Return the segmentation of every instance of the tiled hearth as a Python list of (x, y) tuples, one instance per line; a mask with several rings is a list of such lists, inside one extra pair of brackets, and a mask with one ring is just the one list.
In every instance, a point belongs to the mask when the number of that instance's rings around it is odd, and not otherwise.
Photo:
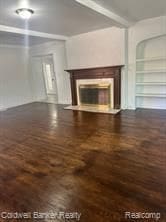
[(95, 112), (99, 113), (114, 114), (116, 114), (120, 112), (120, 109), (103, 109), (103, 110), (96, 107), (84, 106), (75, 105), (77, 106), (70, 105), (72, 106), (68, 106), (63, 109), (70, 110), (76, 110), (81, 111), (92, 112), (97, 113)]

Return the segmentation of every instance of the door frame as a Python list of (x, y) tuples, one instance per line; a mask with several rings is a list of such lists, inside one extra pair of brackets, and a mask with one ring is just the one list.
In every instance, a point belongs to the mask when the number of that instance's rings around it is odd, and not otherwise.
[(48, 96), (47, 90), (45, 77), (43, 64), (44, 58), (48, 56), (48, 57), (50, 56), (52, 57), (53, 65), (54, 74), (55, 82), (56, 86), (55, 84), (56, 90), (56, 94), (51, 94), (54, 95), (55, 95), (58, 103), (58, 92), (57, 81), (55, 67), (54, 57), (54, 53), (49, 53), (47, 54), (41, 54), (32, 56), (32, 58), (41, 58), (42, 64), (42, 76), (44, 83), (44, 87), (46, 96)]

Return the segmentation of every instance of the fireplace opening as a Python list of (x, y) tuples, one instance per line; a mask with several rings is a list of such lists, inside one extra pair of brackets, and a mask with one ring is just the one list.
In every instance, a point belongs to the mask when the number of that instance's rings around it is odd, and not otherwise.
[(102, 78), (104, 79), (87, 79), (81, 80), (83, 79), (77, 80), (77, 98), (78, 104), (80, 107), (84, 107), (90, 109), (105, 110), (109, 110), (114, 108), (114, 83), (112, 78), (106, 79)]
[(110, 95), (111, 89), (111, 84), (85, 84), (87, 85), (82, 84), (80, 85), (79, 86), (79, 93), (80, 105), (83, 106), (93, 106), (105, 109), (107, 109), (111, 108), (111, 93)]

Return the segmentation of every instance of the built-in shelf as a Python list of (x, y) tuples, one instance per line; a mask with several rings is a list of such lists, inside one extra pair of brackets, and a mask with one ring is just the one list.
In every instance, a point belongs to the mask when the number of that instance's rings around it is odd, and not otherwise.
[(166, 98), (166, 94), (158, 93), (159, 94), (155, 93), (157, 94), (153, 93), (137, 93), (136, 96), (139, 97), (159, 97)]
[(162, 85), (166, 86), (166, 82), (136, 82), (136, 85), (149, 85), (156, 86), (154, 85), (158, 86)]
[(162, 35), (164, 36), (159, 36), (154, 38), (146, 39), (145, 40), (140, 42), (137, 46), (136, 53), (136, 89), (136, 107), (145, 108), (165, 108), (166, 110), (166, 51), (164, 47), (165, 47), (166, 41), (166, 35)]
[(161, 69), (163, 70), (144, 70), (138, 71), (137, 69), (136, 74), (145, 74), (158, 73), (166, 73), (166, 69)]
[(166, 62), (166, 57), (153, 57), (149, 58), (146, 58), (136, 59), (136, 62), (148, 62), (155, 61), (159, 61), (162, 60), (160, 61), (165, 60)]

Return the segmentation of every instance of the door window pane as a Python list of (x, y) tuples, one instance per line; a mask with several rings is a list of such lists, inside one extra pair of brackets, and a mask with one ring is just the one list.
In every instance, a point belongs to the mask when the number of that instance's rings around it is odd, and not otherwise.
[(46, 72), (47, 76), (48, 86), (49, 90), (53, 90), (53, 84), (51, 72), (51, 65), (50, 64), (46, 64)]

